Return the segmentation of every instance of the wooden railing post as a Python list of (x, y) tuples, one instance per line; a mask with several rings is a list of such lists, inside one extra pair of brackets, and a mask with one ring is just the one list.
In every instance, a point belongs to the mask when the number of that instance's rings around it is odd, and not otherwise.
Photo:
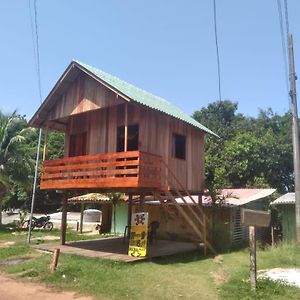
[(125, 152), (70, 157), (51, 161), (43, 161), (40, 189), (57, 189), (102, 188), (109, 188), (113, 189), (122, 188), (150, 188), (161, 189), (161, 156), (150, 154), (139, 151), (129, 151)]
[(48, 137), (48, 130), (49, 126), (48, 122), (47, 122), (45, 134), (45, 137), (43, 149), (43, 154), (42, 161), (45, 161), (47, 153), (47, 149)]

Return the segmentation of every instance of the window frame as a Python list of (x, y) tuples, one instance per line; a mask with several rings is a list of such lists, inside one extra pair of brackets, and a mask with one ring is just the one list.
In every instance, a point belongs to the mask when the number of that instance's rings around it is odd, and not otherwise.
[[(187, 137), (186, 135), (174, 132), (173, 131), (172, 138), (172, 147), (171, 149), (172, 153), (172, 158), (183, 160), (186, 160), (186, 153)], [(183, 149), (176, 149), (178, 148), (180, 143), (184, 143)], [(184, 154), (182, 155), (178, 155), (178, 151), (179, 153), (181, 152)], [(178, 140), (178, 138), (183, 140)]]
[[(129, 134), (129, 127), (137, 126), (137, 149), (133, 150), (132, 149), (130, 150), (128, 148), (129, 142), (130, 144), (129, 136), (127, 136), (127, 151), (136, 151), (139, 150), (139, 143), (140, 131), (140, 127), (139, 123), (132, 123), (127, 125), (128, 131)], [(123, 138), (122, 145), (121, 143), (123, 150), (121, 151), (120, 151), (118, 145), (119, 147), (119, 138), (118, 133), (121, 128), (121, 131), (125, 130), (125, 125), (120, 125), (122, 126), (117, 126), (116, 139), (116, 152), (120, 152), (124, 152), (124, 137)]]

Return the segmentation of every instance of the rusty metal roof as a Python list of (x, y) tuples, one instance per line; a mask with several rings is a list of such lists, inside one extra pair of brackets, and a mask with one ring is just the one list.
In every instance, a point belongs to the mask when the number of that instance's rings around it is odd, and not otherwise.
[[(218, 199), (216, 204), (223, 207), (235, 207), (245, 205), (251, 202), (266, 198), (272, 194), (277, 190), (273, 189), (222, 189), (218, 195)], [(202, 206), (212, 206), (212, 201), (211, 196), (207, 195), (208, 196), (202, 195)], [(176, 202), (179, 204), (185, 204), (194, 205), (193, 201), (191, 200), (189, 196), (184, 196), (185, 202), (180, 198), (176, 198)], [(159, 204), (160, 202), (155, 199), (150, 197), (145, 199), (147, 204)], [(199, 195), (192, 195), (193, 200), (197, 204), (199, 204)], [(159, 200), (164, 200), (163, 198)]]

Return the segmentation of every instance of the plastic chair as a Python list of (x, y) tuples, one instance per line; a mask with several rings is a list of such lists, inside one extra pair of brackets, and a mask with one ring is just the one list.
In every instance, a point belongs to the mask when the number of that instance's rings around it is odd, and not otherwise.
[(160, 224), (158, 221), (154, 221), (150, 223), (148, 227), (148, 240), (150, 244), (152, 244), (154, 239), (156, 239), (157, 233), (157, 229), (159, 228)]

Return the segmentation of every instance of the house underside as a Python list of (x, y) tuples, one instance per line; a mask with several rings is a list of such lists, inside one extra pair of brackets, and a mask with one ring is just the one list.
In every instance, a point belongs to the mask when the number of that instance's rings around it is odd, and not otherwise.
[[(164, 240), (156, 240), (154, 243), (147, 246), (147, 257), (136, 257), (128, 256), (128, 241), (124, 241), (122, 237), (116, 237), (112, 238), (108, 238), (97, 240), (80, 241), (76, 242), (68, 243), (65, 245), (60, 246), (60, 251), (63, 253), (80, 255), (90, 257), (95, 257), (117, 261), (123, 261), (128, 263), (154, 258), (189, 252), (194, 251), (199, 249), (199, 246), (192, 243)], [(44, 251), (52, 252), (57, 248), (57, 244), (41, 244), (34, 247)]]

